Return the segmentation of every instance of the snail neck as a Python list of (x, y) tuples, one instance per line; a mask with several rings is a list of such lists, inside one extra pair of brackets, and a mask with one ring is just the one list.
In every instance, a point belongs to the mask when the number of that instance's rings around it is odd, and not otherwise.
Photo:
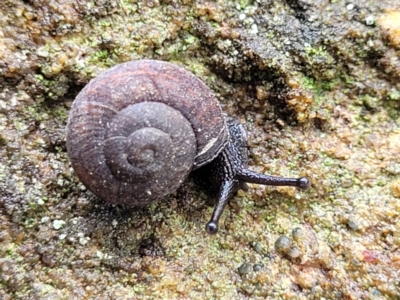
[(235, 119), (231, 118), (227, 118), (227, 123), (230, 135), (229, 142), (223, 150), (209, 166), (211, 181), (218, 183), (218, 201), (215, 207), (211, 218), (206, 227), (206, 231), (210, 234), (216, 234), (218, 231), (218, 223), (221, 216), (226, 205), (232, 196), (240, 189), (247, 191), (248, 187), (246, 183), (253, 183), (274, 186), (292, 186), (297, 187), (303, 190), (310, 188), (311, 182), (307, 177), (295, 178), (289, 178), (273, 176), (254, 172), (248, 169), (248, 163), (249, 159), (247, 145), (247, 134), (244, 126)]

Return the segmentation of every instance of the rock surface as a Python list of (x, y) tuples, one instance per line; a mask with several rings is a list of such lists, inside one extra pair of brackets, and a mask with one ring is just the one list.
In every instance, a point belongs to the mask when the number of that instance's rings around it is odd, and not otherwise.
[[(0, 299), (192, 299), (394, 299), (400, 297), (400, 5), (398, 0), (374, 1), (291, 1), (249, 1), (107, 0), (87, 1), (65, 0), (5, 0), (0, 2)], [(248, 193), (240, 192), (231, 202), (220, 221), (220, 233), (213, 238), (204, 233), (204, 226), (212, 212), (211, 201), (190, 179), (174, 196), (142, 209), (129, 211), (108, 205), (85, 190), (72, 171), (66, 153), (64, 128), (72, 101), (83, 86), (101, 71), (118, 63), (141, 58), (166, 60), (184, 66), (202, 79), (216, 94), (226, 112), (239, 118), (248, 128), (253, 170), (283, 176), (309, 176), (313, 182), (312, 190), (303, 192), (290, 188), (268, 188), (252, 185)], [(286, 254), (275, 250), (275, 242), (282, 237), (291, 238), (293, 247)]]

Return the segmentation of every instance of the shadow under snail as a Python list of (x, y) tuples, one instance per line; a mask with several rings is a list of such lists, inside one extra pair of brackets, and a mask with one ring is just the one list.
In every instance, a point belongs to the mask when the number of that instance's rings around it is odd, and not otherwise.
[(107, 70), (91, 81), (83, 88), (73, 103), (68, 120), (66, 137), (68, 154), (73, 168), (84, 185), (97, 196), (111, 203), (129, 206), (144, 206), (176, 191), (191, 171), (205, 165), (210, 171), (210, 180), (219, 186), (219, 198), (210, 221), (206, 224), (206, 231), (211, 234), (217, 233), (219, 219), (230, 197), (240, 189), (247, 189), (246, 182), (277, 186), (294, 186), (304, 190), (309, 188), (311, 184), (309, 178), (284, 178), (255, 173), (248, 169), (247, 135), (243, 125), (236, 120), (223, 114), (217, 100), (211, 90), (200, 80), (191, 73), (182, 68), (167, 62), (152, 60), (138, 60), (117, 65)]

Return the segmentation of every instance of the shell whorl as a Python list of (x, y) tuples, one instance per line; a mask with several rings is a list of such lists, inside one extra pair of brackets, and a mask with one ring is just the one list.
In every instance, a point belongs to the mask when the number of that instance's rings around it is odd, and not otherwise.
[(175, 65), (160, 61), (142, 60), (118, 65), (104, 72), (90, 82), (76, 98), (71, 109), (67, 127), (67, 149), (73, 168), (84, 185), (98, 196), (112, 203), (128, 205), (145, 205), (152, 201), (174, 192), (186, 178), (191, 170), (208, 162), (218, 155), (227, 142), (228, 135), (224, 119), (217, 100), (209, 88), (193, 74)]

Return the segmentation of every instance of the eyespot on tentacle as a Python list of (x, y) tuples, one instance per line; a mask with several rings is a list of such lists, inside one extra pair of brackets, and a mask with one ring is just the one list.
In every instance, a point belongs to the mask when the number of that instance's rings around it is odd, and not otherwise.
[(298, 187), (303, 190), (308, 190), (311, 186), (311, 180), (307, 177), (302, 177), (298, 179)]
[(217, 234), (218, 230), (218, 226), (216, 222), (211, 221), (206, 224), (206, 232), (211, 235), (213, 235)]

